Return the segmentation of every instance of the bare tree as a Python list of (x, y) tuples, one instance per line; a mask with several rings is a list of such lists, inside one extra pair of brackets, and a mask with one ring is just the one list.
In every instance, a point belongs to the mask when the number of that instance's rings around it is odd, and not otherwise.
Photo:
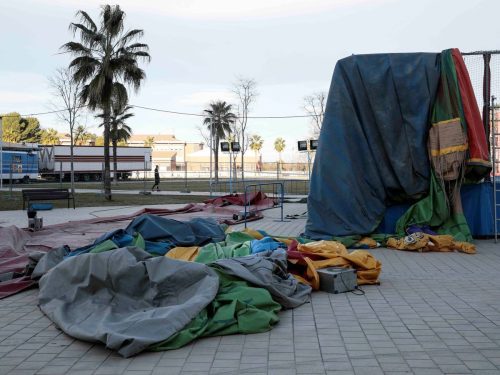
[(63, 108), (64, 110), (56, 113), (56, 116), (63, 122), (69, 125), (70, 134), (70, 162), (71, 188), (73, 194), (74, 192), (74, 155), (73, 151), (74, 143), (74, 131), (75, 125), (81, 116), (84, 109), (80, 101), (80, 93), (82, 88), (82, 84), (74, 81), (68, 68), (59, 68), (52, 77), (49, 78), (49, 82), (54, 98), (52, 105), (58, 109)]
[(242, 178), (244, 181), (244, 155), (248, 148), (249, 144), (248, 140), (244, 138), (248, 122), (248, 115), (251, 109), (252, 104), (254, 103), (258, 95), (256, 90), (257, 84), (255, 80), (247, 78), (238, 77), (233, 86), (233, 91), (238, 100), (237, 113), (238, 120), (236, 125), (233, 130), (233, 133), (236, 139), (240, 142), (241, 152), (241, 164)]
[(211, 137), (210, 136), (210, 130), (205, 127), (199, 126), (197, 126), (196, 129), (198, 130), (204, 141), (204, 145), (208, 146), (209, 150), (215, 151), (213, 145), (210, 144)]
[(311, 122), (312, 132), (314, 137), (319, 137), (320, 131), (322, 126), (324, 115), (327, 95), (326, 92), (320, 91), (304, 97), (304, 103), (303, 107), (307, 114), (311, 116)]

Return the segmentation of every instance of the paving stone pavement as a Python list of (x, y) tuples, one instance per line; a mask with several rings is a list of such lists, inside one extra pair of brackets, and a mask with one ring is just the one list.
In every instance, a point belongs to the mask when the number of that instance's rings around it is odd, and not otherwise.
[[(81, 342), (67, 336), (56, 328), (37, 308), (37, 289), (30, 290), (0, 301), (0, 374), (187, 374), (351, 374), (360, 375), (393, 374), (474, 374), (500, 374), (500, 245), (489, 241), (477, 241), (478, 255), (451, 253), (413, 253), (384, 249), (372, 250), (373, 254), (384, 263), (380, 286), (363, 286), (366, 295), (313, 293), (311, 302), (293, 310), (281, 311), (279, 323), (269, 332), (251, 335), (236, 335), (203, 339), (178, 350), (156, 353), (144, 353), (132, 358), (125, 359), (97, 344)], [(297, 222), (287, 224), (298, 226)]]

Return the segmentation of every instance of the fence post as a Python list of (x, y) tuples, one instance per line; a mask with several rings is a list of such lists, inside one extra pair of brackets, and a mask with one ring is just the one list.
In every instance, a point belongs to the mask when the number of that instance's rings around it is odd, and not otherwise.
[(62, 190), (62, 182), (63, 178), (62, 171), (62, 161), (60, 161), (60, 169), (59, 173), (60, 181), (60, 187)]
[(179, 192), (186, 193), (190, 193), (190, 190), (188, 188), (187, 169), (188, 164), (186, 160), (184, 158), (184, 189), (183, 189)]
[(105, 163), (101, 163), (101, 172), (102, 190), (102, 194), (105, 195)]
[(12, 195), (13, 185), (12, 187), (13, 181), (13, 164), (11, 161), (10, 165), (9, 176), (9, 193), (10, 199), (12, 199)]

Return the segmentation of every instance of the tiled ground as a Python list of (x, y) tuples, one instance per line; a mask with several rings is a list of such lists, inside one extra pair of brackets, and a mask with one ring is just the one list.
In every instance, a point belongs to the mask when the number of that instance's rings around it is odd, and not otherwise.
[[(124, 359), (98, 345), (76, 341), (57, 330), (37, 308), (37, 290), (31, 290), (0, 301), (0, 373), (25, 374), (231, 374), (412, 374), (500, 374), (500, 246), (488, 241), (480, 241), (477, 255), (429, 253), (410, 253), (384, 249), (373, 250), (374, 255), (383, 262), (382, 284), (378, 286), (365, 286), (365, 296), (350, 294), (331, 295), (321, 292), (313, 293), (312, 302), (296, 309), (282, 312), (280, 323), (271, 331), (263, 334), (229, 336), (204, 339), (179, 350), (157, 353), (144, 353), (129, 359)], [(277, 224), (271, 232), (296, 235), (304, 223), (304, 219)], [(265, 228), (275, 222), (270, 218), (268, 224), (264, 221), (256, 222), (251, 226)], [(303, 208), (294, 205), (297, 214)]]

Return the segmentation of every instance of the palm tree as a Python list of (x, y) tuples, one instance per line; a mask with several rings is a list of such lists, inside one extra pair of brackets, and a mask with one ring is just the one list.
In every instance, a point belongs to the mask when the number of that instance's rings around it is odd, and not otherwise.
[(260, 160), (258, 158), (259, 153), (260, 155), (260, 150), (262, 149), (264, 141), (260, 135), (255, 134), (250, 137), (250, 147), (254, 152), (257, 160), (257, 166), (261, 165), (260, 164)]
[(274, 145), (275, 150), (278, 152), (279, 156), (278, 164), (279, 166), (279, 170), (281, 170), (282, 164), (281, 155), (284, 150), (286, 146), (285, 141), (283, 138), (280, 137), (275, 140)]
[(147, 147), (153, 147), (155, 143), (155, 138), (153, 136), (149, 136), (145, 139), (144, 144), (144, 146)]
[(138, 66), (139, 60), (150, 61), (149, 49), (147, 45), (135, 41), (144, 35), (142, 30), (136, 29), (125, 31), (124, 26), (125, 13), (120, 9), (119, 5), (103, 5), (101, 13), (99, 27), (85, 11), (79, 10), (76, 15), (80, 18), (81, 23), (71, 23), (70, 28), (74, 34), (78, 32), (81, 42), (69, 42), (63, 45), (61, 49), (76, 56), (69, 65), (74, 81), (84, 84), (80, 96), (83, 104), (85, 104), (92, 110), (100, 109), (104, 116), (104, 182), (105, 198), (111, 201), (110, 160), (109, 148), (112, 105), (113, 99), (119, 101), (124, 107), (128, 100), (127, 85), (138, 91), (146, 73)]
[(218, 182), (218, 161), (219, 141), (226, 138), (226, 135), (231, 132), (231, 127), (234, 123), (236, 119), (236, 115), (230, 111), (232, 106), (224, 101), (219, 101), (215, 102), (212, 102), (209, 109), (204, 110), (206, 116), (204, 119), (203, 123), (208, 127), (215, 142), (214, 147), (211, 145), (210, 149), (214, 149), (215, 175), (215, 181)]
[(52, 128), (47, 128), (49, 129), (43, 129), (42, 131), (41, 140), (42, 144), (47, 145), (59, 145), (60, 141), (57, 130), (56, 130)]
[(87, 131), (86, 127), (82, 125), (78, 125), (74, 131), (74, 134), (73, 141), (75, 145), (84, 145), (90, 140), (91, 136), (91, 134)]
[[(117, 147), (119, 142), (126, 141), (131, 137), (132, 129), (124, 122), (135, 115), (132, 113), (126, 113), (132, 109), (132, 106), (125, 106), (118, 100), (113, 102), (111, 110), (110, 121), (110, 136), (113, 149), (113, 161), (114, 181), (116, 185), (118, 183), (117, 160)], [(96, 117), (104, 118), (104, 114), (101, 114)], [(98, 126), (104, 126), (103, 122)]]

